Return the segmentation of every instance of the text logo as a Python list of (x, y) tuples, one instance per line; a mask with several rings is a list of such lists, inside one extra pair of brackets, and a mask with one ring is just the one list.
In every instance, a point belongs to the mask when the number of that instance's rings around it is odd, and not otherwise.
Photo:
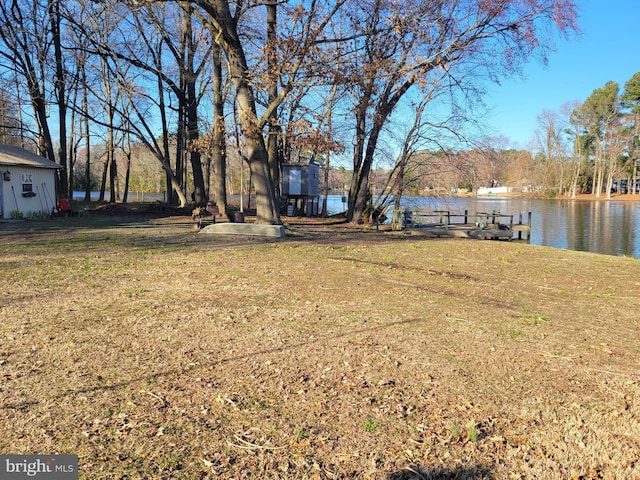
[(23, 480), (27, 479), (46, 480), (78, 480), (78, 459), (77, 455), (0, 455), (0, 478), (4, 480)]

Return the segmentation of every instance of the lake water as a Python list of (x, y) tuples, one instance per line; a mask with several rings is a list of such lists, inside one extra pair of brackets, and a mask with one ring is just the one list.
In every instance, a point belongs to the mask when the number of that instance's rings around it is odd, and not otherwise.
[[(626, 255), (640, 258), (640, 202), (607, 200), (595, 201), (565, 200), (548, 200), (517, 198), (478, 197), (456, 198), (407, 197), (403, 201), (403, 207), (407, 209), (447, 210), (453, 213), (462, 213), (466, 210), (470, 213), (498, 211), (502, 214), (514, 215), (525, 214), (525, 223), (528, 211), (532, 214), (531, 244), (611, 255)], [(345, 210), (339, 196), (328, 196), (328, 209), (330, 213), (337, 213)]]

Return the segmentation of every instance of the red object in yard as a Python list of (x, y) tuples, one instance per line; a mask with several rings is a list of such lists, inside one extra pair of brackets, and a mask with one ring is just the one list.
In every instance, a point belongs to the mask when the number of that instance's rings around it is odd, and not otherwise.
[(59, 208), (59, 212), (64, 215), (70, 214), (72, 210), (71, 203), (69, 199), (67, 198), (59, 198), (58, 200)]

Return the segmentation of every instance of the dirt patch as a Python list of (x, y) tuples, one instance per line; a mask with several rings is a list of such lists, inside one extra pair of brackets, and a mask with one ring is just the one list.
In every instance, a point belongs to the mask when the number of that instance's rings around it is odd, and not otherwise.
[(149, 219), (62, 219), (0, 233), (0, 446), (2, 453), (66, 453), (79, 455), (81, 478), (356, 478), (397, 479), (446, 478), (636, 478), (640, 476), (640, 395), (638, 318), (640, 265), (634, 260), (504, 242), (424, 238), (357, 228), (337, 222), (290, 220), (285, 240), (199, 235), (187, 216)]

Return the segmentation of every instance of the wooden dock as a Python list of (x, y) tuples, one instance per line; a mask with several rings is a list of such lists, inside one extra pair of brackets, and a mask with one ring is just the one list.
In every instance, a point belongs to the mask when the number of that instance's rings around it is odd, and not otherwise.
[(514, 215), (497, 212), (477, 212), (470, 215), (466, 209), (463, 213), (455, 213), (447, 211), (406, 210), (403, 215), (401, 228), (412, 233), (438, 237), (469, 238), (489, 240), (529, 240), (531, 229), (531, 213)]

